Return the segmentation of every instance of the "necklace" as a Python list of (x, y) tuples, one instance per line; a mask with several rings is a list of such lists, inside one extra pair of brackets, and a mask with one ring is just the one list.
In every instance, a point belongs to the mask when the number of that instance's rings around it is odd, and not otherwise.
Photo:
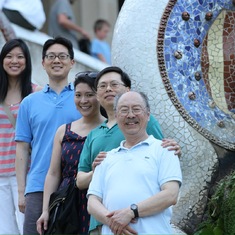
[(17, 105), (21, 103), (21, 100), (15, 103), (10, 104), (6, 102), (4, 103), (8, 106), (11, 107)]

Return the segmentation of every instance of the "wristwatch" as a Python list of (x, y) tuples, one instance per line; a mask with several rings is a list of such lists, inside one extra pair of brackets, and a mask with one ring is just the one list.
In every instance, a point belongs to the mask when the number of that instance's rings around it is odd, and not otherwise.
[(139, 216), (138, 210), (138, 206), (136, 204), (132, 204), (130, 207), (130, 208), (134, 213), (134, 218), (138, 218)]

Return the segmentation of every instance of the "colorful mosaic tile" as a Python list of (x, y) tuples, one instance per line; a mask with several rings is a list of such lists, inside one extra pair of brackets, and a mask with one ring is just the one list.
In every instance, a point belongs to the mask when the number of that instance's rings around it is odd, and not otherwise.
[[(158, 43), (158, 51), (163, 53), (158, 53), (161, 72), (166, 87), (171, 90), (169, 94), (175, 105), (183, 105), (179, 110), (183, 117), (202, 134), (219, 145), (228, 149), (235, 150), (235, 55), (235, 30), (234, 26), (235, 12), (235, 7), (232, 0), (206, 0), (188, 1), (180, 0), (171, 2), (166, 9), (160, 28)], [(164, 57), (164, 67), (162, 59), (161, 55)]]

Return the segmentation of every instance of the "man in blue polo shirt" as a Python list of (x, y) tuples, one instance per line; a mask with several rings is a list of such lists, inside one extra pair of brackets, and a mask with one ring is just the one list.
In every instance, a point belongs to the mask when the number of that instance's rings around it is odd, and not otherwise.
[[(19, 207), (21, 212), (25, 213), (25, 218), (23, 234), (38, 234), (36, 228), (36, 222), (42, 212), (43, 192), (45, 177), (49, 168), (52, 151), (54, 135), (58, 127), (63, 124), (71, 122), (82, 117), (76, 109), (74, 102), (74, 89), (72, 84), (68, 84), (68, 75), (74, 63), (74, 54), (72, 45), (70, 41), (62, 37), (58, 37), (46, 41), (43, 47), (42, 56), (42, 64), (48, 75), (49, 80), (49, 84), (45, 86), (43, 90), (30, 95), (23, 100), (20, 106), (17, 121), (15, 139), (17, 141), (16, 152), (16, 171), (19, 195)], [(29, 155), (31, 147), (31, 157)], [(29, 166), (29, 160), (31, 161)]]

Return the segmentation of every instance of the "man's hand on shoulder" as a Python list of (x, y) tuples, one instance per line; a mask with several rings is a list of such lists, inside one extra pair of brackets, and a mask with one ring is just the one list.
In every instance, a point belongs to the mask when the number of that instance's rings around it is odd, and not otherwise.
[(181, 151), (181, 147), (179, 145), (174, 139), (165, 138), (162, 140), (162, 144), (161, 144), (163, 148), (168, 148), (169, 151), (175, 151), (175, 153), (174, 154), (178, 156), (179, 157), (180, 157), (182, 153)]
[(94, 171), (96, 167), (96, 166), (100, 165), (101, 162), (106, 158), (107, 152), (100, 152), (96, 157), (93, 162), (92, 165), (92, 170)]

